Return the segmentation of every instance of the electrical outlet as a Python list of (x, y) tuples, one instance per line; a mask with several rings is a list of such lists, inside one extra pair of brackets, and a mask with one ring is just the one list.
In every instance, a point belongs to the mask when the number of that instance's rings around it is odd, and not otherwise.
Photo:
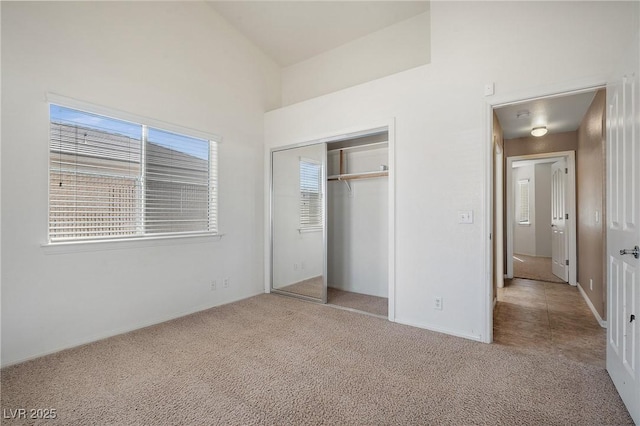
[(216, 291), (217, 289), (217, 282), (216, 280), (212, 280), (210, 284), (210, 290), (212, 291)]
[(590, 277), (590, 290), (593, 291), (593, 281)]
[(295, 263), (293, 265), (293, 270), (296, 271), (298, 270), (298, 265), (299, 264)]
[(435, 297), (434, 300), (434, 309), (437, 310), (442, 310), (443, 308), (443, 304), (442, 297)]
[(229, 278), (225, 278), (223, 281), (223, 286), (224, 288), (228, 288), (229, 286)]

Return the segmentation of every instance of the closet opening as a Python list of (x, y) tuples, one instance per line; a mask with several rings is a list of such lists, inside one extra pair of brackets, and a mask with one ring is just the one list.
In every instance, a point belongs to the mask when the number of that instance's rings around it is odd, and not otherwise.
[(389, 216), (389, 145), (388, 130), (356, 138), (327, 143), (327, 235), (327, 286), (327, 303), (340, 307), (360, 311), (388, 318), (388, 296)]
[(393, 121), (386, 125), (299, 144), (271, 149), (270, 228), (270, 292), (326, 304), (330, 306), (394, 320), (394, 265), (393, 144)]

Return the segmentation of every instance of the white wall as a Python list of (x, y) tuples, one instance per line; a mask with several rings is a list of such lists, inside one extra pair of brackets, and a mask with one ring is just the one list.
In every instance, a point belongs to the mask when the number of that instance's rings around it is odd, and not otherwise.
[[(512, 190), (514, 195), (513, 199), (515, 204), (514, 209), (514, 228), (513, 249), (515, 254), (520, 254), (536, 256), (536, 194), (535, 165), (530, 165), (526, 166), (513, 168)], [(519, 204), (518, 180), (529, 180), (529, 196), (530, 220), (528, 224), (520, 224), (519, 219), (520, 215)]]
[[(372, 123), (395, 117), (395, 182), (396, 224), (395, 321), (486, 341), (484, 333), (489, 303), (486, 266), (490, 255), (483, 229), (489, 210), (486, 200), (488, 170), (485, 161), (489, 152), (487, 107), (483, 92), (484, 83), (495, 82), (496, 96), (513, 96), (534, 90), (543, 93), (564, 84), (597, 80), (603, 82), (635, 32), (633, 24), (635, 6), (630, 2), (432, 2), (431, 7), (431, 64), (267, 113), (265, 117), (265, 139), (267, 148), (344, 133), (345, 129), (370, 128)], [(474, 224), (462, 225), (457, 223), (458, 210), (474, 210)], [(435, 296), (443, 297), (443, 310), (432, 309)]]
[(274, 288), (281, 288), (304, 280), (322, 275), (324, 262), (324, 243), (322, 230), (299, 232), (300, 224), (300, 157), (317, 161), (320, 163), (324, 162), (324, 150), (322, 145), (314, 145), (279, 151), (273, 153), (273, 281)]
[[(205, 4), (192, 2), (2, 2), (2, 242), (2, 365), (7, 364), (262, 292), (263, 288), (264, 195), (263, 178), (263, 112), (279, 104), (279, 68)], [(195, 239), (140, 245), (103, 246), (75, 252), (47, 254), (40, 245), (47, 241), (48, 139), (48, 109), (44, 93), (54, 92), (65, 96), (179, 125), (222, 135), (225, 139), (219, 150), (219, 225), (225, 236), (221, 241)], [(211, 292), (209, 280), (230, 277), (230, 287)]]
[[(348, 291), (382, 297), (388, 297), (388, 177), (350, 180), (351, 192), (342, 181), (330, 181), (328, 185), (328, 286)], [(379, 170), (381, 165), (388, 165), (388, 148), (345, 151), (346, 162), (348, 167), (347, 172), (352, 173)], [(329, 175), (339, 173), (339, 152), (332, 152), (329, 157)]]
[(535, 192), (536, 244), (535, 252), (536, 256), (547, 257), (552, 257), (552, 251), (551, 210), (551, 163), (535, 164), (535, 183), (536, 187)]
[(283, 69), (282, 74), (282, 93), (283, 105), (288, 105), (329, 93), (429, 63), (430, 57), (430, 16), (428, 11), (358, 39), (334, 49)]

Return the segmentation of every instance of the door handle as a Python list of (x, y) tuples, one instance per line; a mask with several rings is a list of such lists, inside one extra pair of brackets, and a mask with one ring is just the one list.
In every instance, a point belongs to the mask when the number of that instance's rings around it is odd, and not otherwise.
[(620, 250), (620, 255), (624, 255), (629, 254), (633, 255), (636, 259), (639, 259), (640, 257), (640, 248), (637, 244), (633, 249), (624, 249)]

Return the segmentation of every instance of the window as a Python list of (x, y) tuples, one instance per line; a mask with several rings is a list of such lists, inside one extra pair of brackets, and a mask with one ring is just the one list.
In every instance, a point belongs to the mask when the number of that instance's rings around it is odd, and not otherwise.
[(157, 128), (72, 109), (52, 104), (50, 108), (50, 143), (49, 238), (51, 242), (141, 237), (155, 235), (217, 232), (217, 146), (215, 142), (170, 132)]
[(323, 223), (322, 200), (322, 168), (320, 162), (313, 160), (301, 158), (299, 163), (300, 169), (300, 225), (301, 229), (308, 229), (321, 228)]
[(525, 179), (517, 181), (517, 188), (518, 192), (517, 196), (518, 208), (517, 215), (518, 219), (518, 223), (523, 224), (530, 224), (529, 185), (529, 179)]

